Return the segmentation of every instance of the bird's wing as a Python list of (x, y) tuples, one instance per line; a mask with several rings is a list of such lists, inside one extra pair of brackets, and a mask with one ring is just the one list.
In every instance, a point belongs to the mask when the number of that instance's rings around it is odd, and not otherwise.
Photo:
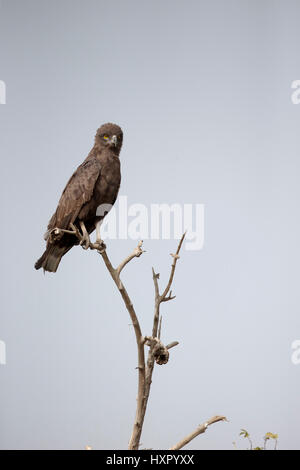
[(70, 224), (74, 222), (83, 205), (91, 200), (94, 190), (95, 184), (101, 172), (101, 164), (94, 156), (81, 164), (73, 174), (69, 180), (60, 198), (56, 211), (50, 220), (47, 228), (49, 231), (56, 227), (63, 229), (68, 229)]

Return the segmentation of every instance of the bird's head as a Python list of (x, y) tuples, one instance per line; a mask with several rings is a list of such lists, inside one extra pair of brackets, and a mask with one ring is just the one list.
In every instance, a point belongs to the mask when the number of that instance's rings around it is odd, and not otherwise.
[(118, 155), (121, 149), (123, 138), (123, 134), (122, 130), (118, 125), (111, 123), (106, 123), (100, 127), (97, 131), (95, 138), (95, 142), (96, 146), (100, 149), (108, 148)]

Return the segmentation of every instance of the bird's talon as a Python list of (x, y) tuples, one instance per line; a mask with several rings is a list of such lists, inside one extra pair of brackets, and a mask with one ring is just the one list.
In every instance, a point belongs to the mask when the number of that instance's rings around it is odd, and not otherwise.
[(95, 249), (101, 253), (102, 253), (106, 250), (106, 246), (104, 242), (102, 241), (104, 240), (95, 240), (97, 241), (93, 244), (92, 245), (92, 249)]
[(81, 237), (81, 241), (79, 243), (80, 247), (81, 245), (83, 249), (87, 250), (90, 246), (91, 245), (89, 237)]

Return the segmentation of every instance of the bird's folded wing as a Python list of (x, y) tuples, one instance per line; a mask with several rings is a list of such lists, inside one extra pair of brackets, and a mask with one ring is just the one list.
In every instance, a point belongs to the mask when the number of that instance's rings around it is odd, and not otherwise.
[(101, 163), (94, 157), (93, 157), (81, 164), (73, 174), (67, 184), (61, 196), (55, 213), (52, 217), (48, 225), (48, 231), (56, 227), (63, 229), (69, 228), (70, 223), (74, 222), (84, 204), (88, 202), (92, 197), (96, 183), (101, 171)]

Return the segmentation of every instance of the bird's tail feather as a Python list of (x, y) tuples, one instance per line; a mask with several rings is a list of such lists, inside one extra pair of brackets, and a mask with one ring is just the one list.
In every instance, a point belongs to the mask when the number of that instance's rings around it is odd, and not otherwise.
[(41, 257), (37, 261), (35, 264), (35, 269), (43, 268), (44, 271), (52, 272), (56, 272), (62, 257), (71, 247), (65, 246), (53, 245), (49, 245)]

